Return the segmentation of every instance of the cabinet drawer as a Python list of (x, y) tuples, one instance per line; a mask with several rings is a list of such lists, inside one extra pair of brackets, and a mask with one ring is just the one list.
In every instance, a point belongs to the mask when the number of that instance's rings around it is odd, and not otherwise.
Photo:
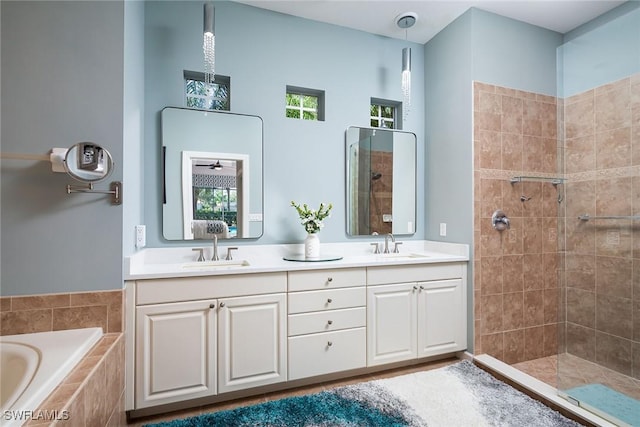
[(434, 264), (400, 265), (376, 267), (367, 267), (367, 285), (373, 285), (426, 281), (459, 278), (464, 277), (464, 267), (467, 263), (436, 263)]
[(332, 269), (288, 272), (288, 291), (299, 291), (321, 289), (328, 289), (346, 287), (364, 286), (366, 283), (366, 268), (348, 268), (344, 269)]
[(289, 315), (288, 320), (288, 335), (290, 336), (347, 329), (358, 327), (364, 327), (366, 324), (366, 307), (355, 308), (306, 313)]
[(289, 339), (289, 380), (293, 380), (308, 377), (364, 367), (366, 366), (366, 332), (365, 327), (338, 331), (293, 337)]
[(288, 294), (288, 300), (289, 314), (339, 309), (362, 306), (366, 306), (366, 296), (365, 287), (358, 287), (356, 288), (349, 288), (302, 292)]

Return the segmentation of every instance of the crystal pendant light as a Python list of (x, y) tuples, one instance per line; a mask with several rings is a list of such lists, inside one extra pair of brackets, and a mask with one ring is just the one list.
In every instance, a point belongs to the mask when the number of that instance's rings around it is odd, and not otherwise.
[(406, 119), (411, 105), (411, 48), (407, 47), (402, 49), (402, 78), (401, 83), (403, 98), (403, 118)]
[(215, 34), (214, 30), (215, 12), (214, 7), (212, 2), (204, 3), (203, 39), (204, 67), (205, 83), (209, 85), (214, 82), (215, 78)]
[[(403, 112), (403, 119), (406, 119), (410, 109), (411, 103), (411, 47), (407, 47), (402, 49), (402, 69), (401, 80), (403, 100), (402, 108)], [(399, 15), (396, 19), (396, 26), (405, 30), (405, 40), (407, 40), (407, 30), (415, 24), (418, 17), (416, 13), (410, 12)]]

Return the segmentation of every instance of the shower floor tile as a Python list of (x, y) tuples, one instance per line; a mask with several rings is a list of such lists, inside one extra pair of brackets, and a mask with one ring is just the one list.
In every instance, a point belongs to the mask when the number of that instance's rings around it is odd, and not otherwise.
[(640, 381), (594, 363), (569, 354), (561, 354), (519, 363), (511, 365), (517, 369), (554, 387), (563, 390), (587, 384), (602, 384), (640, 401)]

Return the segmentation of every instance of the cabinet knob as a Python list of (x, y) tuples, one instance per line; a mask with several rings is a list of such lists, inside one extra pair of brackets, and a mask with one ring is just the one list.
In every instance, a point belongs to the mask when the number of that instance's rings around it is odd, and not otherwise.
[(328, 341), (327, 344), (328, 347), (330, 347), (334, 344), (330, 341)]
[(417, 286), (413, 286), (413, 290), (416, 291), (418, 289)]
[(328, 320), (327, 323), (328, 325), (332, 325), (333, 323), (333, 321), (332, 320)]
[(332, 299), (330, 298), (327, 299), (327, 304), (332, 303)]
[(215, 303), (211, 303), (209, 306), (210, 310), (211, 309), (215, 308)]
[(330, 282), (334, 281), (333, 280), (333, 278), (332, 277), (328, 277), (327, 281)]
[(424, 286), (421, 285), (420, 288), (421, 292), (423, 290), (425, 290)]
[(221, 307), (221, 308), (225, 306), (225, 303), (224, 302), (220, 302), (219, 306)]

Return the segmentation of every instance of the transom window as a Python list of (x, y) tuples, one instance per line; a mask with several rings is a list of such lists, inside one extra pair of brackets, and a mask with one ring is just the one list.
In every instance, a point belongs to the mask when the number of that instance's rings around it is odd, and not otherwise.
[(286, 117), (291, 118), (305, 120), (320, 121), (324, 121), (324, 91), (287, 86), (286, 93)]
[(370, 107), (370, 123), (371, 127), (383, 128), (396, 129), (397, 105), (394, 105), (390, 102), (386, 102), (379, 100), (372, 99)]
[(215, 75), (215, 81), (211, 84), (206, 84), (204, 80), (204, 73), (185, 71), (184, 72), (186, 107), (209, 110), (230, 110), (230, 76)]

